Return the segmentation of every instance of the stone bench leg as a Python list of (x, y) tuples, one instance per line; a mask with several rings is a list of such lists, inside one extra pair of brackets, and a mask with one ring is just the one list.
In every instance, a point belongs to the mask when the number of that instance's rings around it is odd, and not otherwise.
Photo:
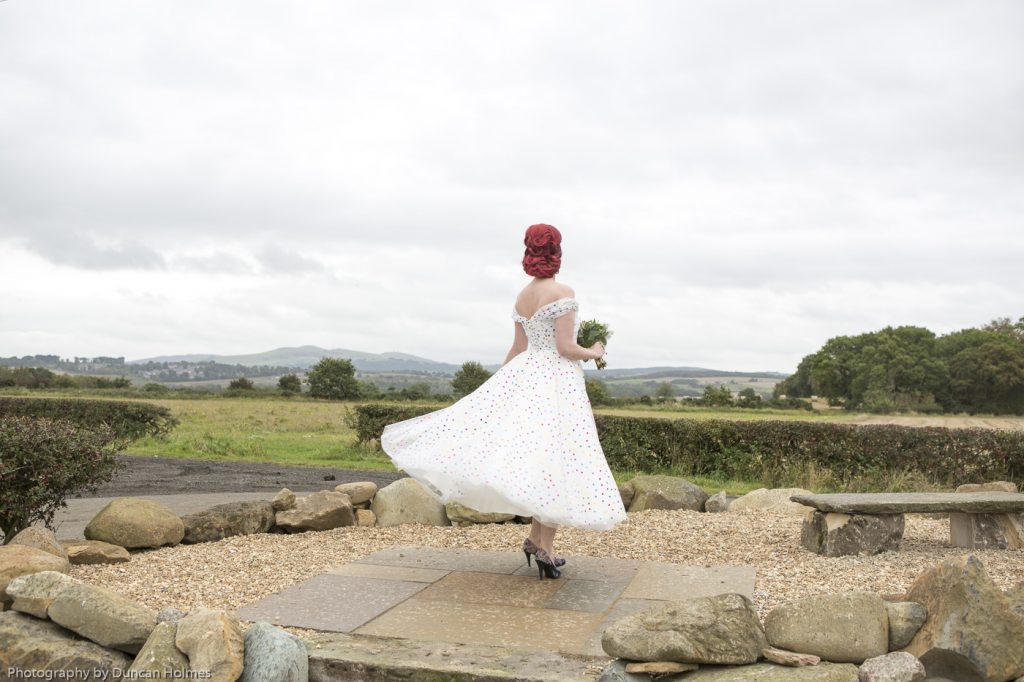
[(949, 514), (951, 543), (957, 547), (973, 549), (1024, 549), (1024, 514), (979, 514), (953, 512)]
[(822, 556), (871, 555), (899, 548), (904, 530), (904, 514), (855, 514), (827, 513), (815, 510), (809, 512), (804, 520), (801, 535), (801, 546)]

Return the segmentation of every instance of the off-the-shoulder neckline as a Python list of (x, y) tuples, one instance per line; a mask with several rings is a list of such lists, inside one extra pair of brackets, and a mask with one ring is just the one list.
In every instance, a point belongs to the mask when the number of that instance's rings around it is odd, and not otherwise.
[(576, 300), (572, 297), (564, 297), (539, 307), (531, 317), (527, 317), (519, 313), (518, 309), (514, 306), (513, 310), (516, 315), (526, 321), (531, 321), (542, 311), (546, 308), (563, 301), (572, 300)]

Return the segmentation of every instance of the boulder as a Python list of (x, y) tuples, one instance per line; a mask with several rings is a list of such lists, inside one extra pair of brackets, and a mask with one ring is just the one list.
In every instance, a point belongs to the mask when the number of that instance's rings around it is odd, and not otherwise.
[(59, 588), (46, 612), (51, 620), (102, 646), (136, 654), (146, 642), (156, 625), (155, 611), (150, 610), (108, 589), (71, 578), (71, 583)]
[(894, 652), (866, 660), (859, 668), (859, 682), (921, 682), (926, 678), (926, 672), (924, 666), (912, 655), (905, 652)]
[(175, 644), (188, 658), (190, 671), (209, 673), (204, 679), (210, 682), (235, 682), (242, 673), (244, 664), (244, 639), (238, 620), (234, 615), (223, 611), (200, 608), (178, 621)]
[(356, 526), (363, 527), (374, 527), (376, 524), (376, 517), (373, 511), (366, 509), (355, 509)]
[(883, 600), (876, 594), (864, 592), (816, 595), (774, 608), (765, 619), (765, 634), (773, 647), (811, 654), (832, 662), (860, 663), (869, 658), (883, 655), (888, 652), (888, 616)]
[(102, 541), (128, 548), (153, 548), (180, 543), (184, 535), (184, 526), (182, 520), (167, 507), (157, 502), (131, 497), (121, 497), (110, 501), (86, 526), (84, 533), (86, 539)]
[(1024, 513), (963, 513), (949, 512), (950, 528), (950, 542), (955, 546), (970, 549), (1024, 549)]
[[(9, 611), (0, 613), (0, 641), (3, 645), (0, 649), (0, 678), (7, 679), (10, 669), (30, 670), (36, 679), (52, 679), (107, 680), (118, 679), (131, 663), (131, 658), (122, 652), (106, 649), (90, 641), (78, 638), (74, 634), (54, 623), (16, 612)], [(72, 670), (79, 673), (77, 677), (72, 677)]]
[(450, 524), (445, 512), (445, 506), (419, 482), (411, 478), (402, 478), (380, 489), (374, 497), (370, 508), (376, 516), (378, 528), (406, 524), (420, 524), (434, 526), (446, 526)]
[(227, 537), (268, 532), (275, 524), (275, 513), (271, 503), (263, 500), (233, 502), (214, 506), (209, 509), (181, 517), (185, 530), (182, 543), (195, 543), (216, 541)]
[(635, 477), (625, 484), (633, 489), (633, 496), (628, 511), (633, 512), (651, 509), (658, 509), (703, 511), (708, 495), (703, 489), (683, 478), (664, 475), (642, 475)]
[(996, 481), (977, 484), (963, 484), (957, 487), (955, 492), (960, 493), (985, 492), (1001, 492), (1018, 493), (1018, 488), (1015, 483), (1007, 481)]
[(189, 668), (188, 658), (176, 647), (175, 642), (177, 629), (177, 623), (163, 622), (157, 625), (129, 668), (129, 672), (136, 675), (135, 679), (185, 679)]
[(36, 573), (20, 576), (12, 580), (7, 587), (7, 596), (13, 600), (12, 609), (24, 613), (43, 619), (48, 617), (47, 611), (56, 597), (63, 589), (76, 581), (63, 573), (54, 571), (44, 571)]
[(986, 682), (986, 678), (978, 669), (971, 660), (961, 654), (947, 649), (932, 648), (919, 659), (926, 672), (928, 682), (943, 682), (947, 680), (954, 682)]
[(801, 533), (801, 544), (804, 548), (824, 556), (867, 555), (876, 554), (886, 551), (896, 551), (899, 547), (904, 529), (904, 514), (861, 514), (827, 513), (816, 510), (808, 513), (804, 520)]
[(276, 511), (283, 511), (293, 508), (296, 498), (296, 494), (287, 488), (284, 488), (277, 493), (271, 501), (272, 508)]
[(820, 657), (810, 654), (804, 654), (771, 647), (762, 650), (762, 657), (767, 661), (781, 665), (793, 667), (801, 667), (811, 665), (818, 665), (821, 661)]
[(632, 614), (615, 622), (604, 631), (602, 638), (603, 649), (610, 656), (639, 661), (669, 661), (704, 664), (740, 664), (756, 662), (767, 643), (755, 610), (750, 601), (742, 595), (730, 593), (708, 597), (700, 597), (681, 602), (672, 602)]
[(618, 489), (624, 508), (628, 510), (632, 502), (635, 492), (631, 483), (628, 482), (618, 486)]
[(704, 511), (711, 513), (720, 513), (728, 511), (730, 507), (730, 501), (725, 491), (721, 491), (707, 498), (705, 504)]
[(792, 495), (805, 494), (809, 495), (814, 493), (808, 490), (797, 488), (788, 488), (770, 489), (762, 488), (750, 492), (734, 500), (729, 507), (729, 512), (750, 511), (762, 511), (781, 514), (804, 515), (813, 509), (812, 508), (789, 500)]
[(513, 520), (516, 516), (513, 514), (508, 514), (488, 512), (480, 512), (454, 501), (445, 504), (445, 512), (452, 525), (465, 526), (477, 524), (500, 523)]
[(308, 682), (308, 652), (302, 640), (266, 622), (256, 622), (246, 631), (244, 639), (244, 667), (242, 682)]
[(352, 482), (340, 484), (335, 487), (335, 491), (340, 493), (347, 494), (350, 498), (351, 502), (354, 506), (369, 503), (377, 492), (378, 488), (377, 484), (372, 482)]
[(294, 506), (287, 510), (276, 513), (276, 524), (288, 532), (321, 531), (353, 525), (355, 521), (352, 505), (347, 495), (331, 491), (319, 491), (296, 499)]
[(1024, 623), (1013, 610), (1008, 599), (995, 585), (978, 559), (972, 555), (942, 562), (918, 577), (908, 591), (907, 600), (921, 603), (927, 610), (927, 620), (904, 650), (920, 658), (931, 676), (930, 661), (946, 655), (930, 653), (939, 649), (958, 654), (967, 659), (987, 681), (1005, 681), (1024, 675)]
[(889, 651), (895, 651), (904, 647), (908, 644), (924, 623), (927, 617), (927, 609), (922, 605), (915, 602), (908, 602), (904, 601), (896, 602), (885, 601), (885, 606), (888, 615), (889, 629)]
[(8, 544), (0, 547), (0, 602), (11, 603), (4, 593), (11, 580), (19, 576), (45, 571), (55, 571), (67, 574), (70, 570), (70, 564), (67, 559), (56, 556), (46, 551), (25, 545)]
[(703, 667), (695, 672), (689, 673), (682, 679), (686, 682), (858, 682), (858, 668), (851, 664), (823, 663), (818, 665), (796, 668), (766, 663), (741, 666)]
[(68, 553), (69, 560), (72, 565), (83, 565), (100, 564), (121, 563), (130, 561), (131, 557), (130, 553), (123, 547), (109, 543), (96, 540), (66, 540), (61, 542)]
[(66, 560), (69, 558), (68, 554), (56, 537), (54, 533), (48, 529), (36, 526), (32, 526), (22, 530), (12, 538), (9, 544), (33, 547), (49, 553)]

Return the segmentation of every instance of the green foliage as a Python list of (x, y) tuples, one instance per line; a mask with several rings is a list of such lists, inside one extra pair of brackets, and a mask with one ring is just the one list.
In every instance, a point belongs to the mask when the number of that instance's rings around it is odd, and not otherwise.
[(243, 376), (244, 377), (239, 377), (230, 381), (228, 386), (228, 390), (241, 391), (250, 391), (254, 389), (254, 383), (249, 379)]
[[(912, 480), (921, 484), (948, 486), (990, 480), (1024, 481), (1024, 432), (981, 429), (956, 429), (886, 425), (862, 425), (772, 420), (752, 421), (624, 417), (600, 414), (595, 416), (600, 442), (613, 470), (654, 472), (670, 470), (686, 475), (757, 481), (773, 487), (816, 482), (816, 487), (831, 489), (891, 489), (895, 480)], [(368, 404), (355, 407), (355, 429), (360, 442), (378, 440), (386, 425), (431, 412), (431, 407), (384, 404)]]
[(709, 384), (704, 389), (701, 400), (702, 404), (715, 407), (731, 406), (734, 404), (732, 394), (728, 387), (719, 385)]
[(306, 381), (310, 388), (309, 393), (311, 397), (335, 400), (349, 400), (358, 398), (360, 393), (360, 386), (358, 381), (355, 377), (355, 369), (350, 359), (324, 357), (307, 372)]
[(909, 411), (925, 412), (958, 411), (1022, 414), (1024, 410), (1024, 318), (1014, 324), (1004, 318), (993, 322), (981, 329), (965, 329), (940, 337), (921, 327), (892, 327), (856, 336), (842, 336), (831, 339), (818, 351), (803, 358), (794, 375), (776, 385), (775, 396), (801, 397), (822, 396), (832, 405), (842, 405), (848, 409), (878, 412)]
[(33, 390), (55, 388), (108, 389), (125, 389), (131, 386), (131, 380), (122, 376), (116, 378), (82, 375), (58, 374), (42, 367), (9, 367), (0, 365), (0, 387), (18, 387)]
[(460, 398), (469, 394), (474, 391), (491, 377), (491, 373), (482, 366), (479, 362), (470, 361), (464, 363), (456, 372), (451, 382), (454, 397)]
[[(596, 320), (586, 320), (581, 323), (579, 329), (577, 337), (577, 344), (582, 347), (589, 348), (598, 342), (602, 343), (606, 348), (609, 340), (613, 333), (607, 325)], [(598, 370), (603, 370), (607, 364), (603, 357), (595, 360), (595, 364)]]
[(102, 425), (85, 426), (71, 421), (21, 416), (0, 416), (0, 506), (0, 531), (5, 545), (21, 530), (38, 521), (51, 528), (55, 511), (66, 506), (65, 497), (83, 490), (95, 491), (98, 485), (111, 479), (118, 465), (115, 456), (119, 439), (114, 430)]
[(659, 383), (655, 393), (655, 398), (665, 400), (675, 398), (675, 389), (670, 381), (664, 381)]
[(738, 407), (747, 408), (757, 408), (763, 406), (762, 397), (753, 390), (755, 389), (747, 387), (739, 392), (736, 403)]
[(587, 378), (585, 381), (585, 388), (591, 405), (605, 405), (610, 404), (612, 400), (608, 392), (606, 385), (600, 380)]
[(278, 381), (278, 388), (283, 394), (292, 395), (300, 393), (302, 389), (302, 385), (301, 380), (298, 375), (293, 373), (282, 375)]
[(0, 417), (22, 416), (66, 420), (87, 428), (108, 427), (119, 441), (130, 441), (146, 436), (164, 436), (179, 423), (166, 407), (140, 402), (80, 399), (70, 398), (40, 398), (0, 397)]

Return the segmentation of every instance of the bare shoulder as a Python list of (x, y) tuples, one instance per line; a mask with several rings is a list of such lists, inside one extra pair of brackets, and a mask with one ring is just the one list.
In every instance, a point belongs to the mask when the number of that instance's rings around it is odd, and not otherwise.
[(556, 285), (558, 294), (563, 297), (575, 298), (575, 292), (573, 288), (566, 284), (562, 283), (557, 283)]

